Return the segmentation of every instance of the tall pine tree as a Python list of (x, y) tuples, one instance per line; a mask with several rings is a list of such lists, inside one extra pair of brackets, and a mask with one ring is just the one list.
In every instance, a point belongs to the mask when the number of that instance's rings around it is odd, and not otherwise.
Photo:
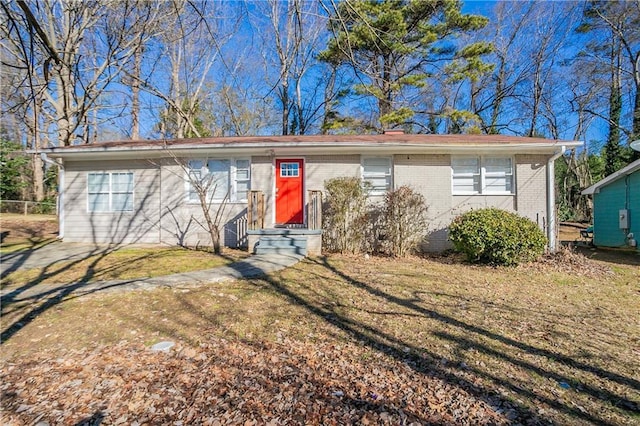
[(491, 44), (482, 42), (472, 44), (459, 49), (452, 43), (453, 38), (462, 32), (478, 30), (486, 25), (488, 21), (485, 17), (461, 13), (461, 3), (456, 0), (433, 1), (423, 0), (356, 0), (340, 3), (330, 18), (329, 25), (333, 35), (326, 50), (320, 54), (320, 59), (330, 63), (343, 65), (352, 68), (357, 82), (351, 87), (357, 93), (374, 98), (377, 108), (377, 120), (372, 123), (373, 127), (389, 127), (401, 125), (409, 120), (416, 112), (410, 105), (402, 104), (398, 100), (403, 91), (424, 86), (430, 75), (436, 72), (436, 61), (440, 66), (449, 61), (458, 60), (467, 64), (457, 68), (458, 73), (476, 62), (478, 57), (491, 51)]

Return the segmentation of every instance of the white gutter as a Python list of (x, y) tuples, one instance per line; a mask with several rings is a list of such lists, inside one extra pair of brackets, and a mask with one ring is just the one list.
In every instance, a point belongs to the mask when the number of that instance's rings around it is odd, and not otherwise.
[[(224, 145), (176, 146), (169, 149), (162, 149), (146, 147), (133, 149), (132, 147), (94, 150), (94, 148), (53, 150), (47, 152), (50, 158), (60, 158), (71, 161), (86, 159), (92, 161), (97, 158), (113, 160), (162, 158), (171, 155), (182, 157), (198, 155), (205, 156), (232, 155), (243, 156), (270, 156), (272, 152), (277, 156), (302, 155), (324, 155), (328, 153), (343, 155), (360, 154), (365, 151), (371, 154), (380, 155), (401, 154), (405, 155), (424, 154), (475, 154), (481, 151), (486, 153), (535, 154), (553, 155), (560, 145), (556, 144), (535, 144), (453, 145), (435, 144), (425, 145), (415, 144), (409, 145), (373, 144), (369, 145), (361, 144), (343, 144), (337, 145), (327, 144), (287, 145)], [(579, 146), (579, 142), (574, 143), (568, 142), (561, 144), (568, 147)]]
[(547, 229), (548, 248), (551, 253), (556, 252), (556, 239), (555, 230), (556, 226), (555, 203), (555, 169), (554, 165), (555, 161), (565, 153), (566, 148), (563, 144), (558, 152), (555, 153), (548, 161), (546, 169), (547, 173), (546, 182), (547, 188)]
[(65, 226), (64, 203), (65, 170), (61, 158), (59, 162), (55, 161), (48, 157), (46, 153), (42, 152), (40, 154), (42, 161), (49, 164), (57, 166), (59, 168), (58, 177), (58, 200), (57, 204), (58, 224), (59, 229), (58, 232), (58, 239), (63, 239)]

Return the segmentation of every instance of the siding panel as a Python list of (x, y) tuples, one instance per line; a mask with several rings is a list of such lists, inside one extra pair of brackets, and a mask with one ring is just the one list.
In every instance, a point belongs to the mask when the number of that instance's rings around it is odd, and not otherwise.
[(601, 188), (599, 193), (594, 194), (594, 243), (596, 246), (617, 247), (622, 247), (626, 246), (626, 232), (619, 228), (619, 210), (625, 209), (626, 194), (627, 188), (625, 178), (621, 178)]
[[(93, 162), (66, 162), (65, 167), (65, 197), (64, 204), (65, 222), (64, 237), (66, 241), (92, 243), (126, 244), (131, 243), (159, 243), (159, 207), (160, 203), (159, 184), (159, 170), (157, 166), (145, 161), (104, 161), (97, 164)], [(134, 172), (134, 210), (130, 212), (89, 212), (87, 204), (87, 176), (88, 172)]]
[[(210, 245), (210, 239), (205, 227), (200, 203), (187, 203), (185, 171), (172, 159), (164, 159), (153, 163), (146, 161), (112, 161), (94, 162), (67, 162), (65, 178), (65, 239), (71, 241), (128, 243), (132, 242), (192, 245)], [(405, 154), (393, 156), (393, 187), (408, 185), (424, 195), (427, 202), (430, 224), (427, 250), (439, 251), (450, 247), (446, 229), (454, 217), (470, 209), (493, 206), (518, 213), (538, 222), (542, 228), (546, 212), (546, 155), (517, 155), (514, 162), (516, 191), (515, 196), (452, 196), (451, 191), (451, 155)], [(134, 212), (104, 213), (88, 213), (87, 208), (86, 174), (90, 171), (133, 171), (135, 181)], [(305, 160), (305, 190), (323, 190), (327, 179), (346, 176), (361, 176), (361, 154), (319, 155), (299, 156)], [(273, 226), (274, 210), (273, 188), (274, 176), (273, 157), (263, 155), (251, 157), (251, 188), (265, 192), (266, 227)], [(225, 245), (233, 246), (245, 236), (238, 234), (238, 222), (242, 222), (246, 216), (246, 203), (228, 203), (225, 207), (223, 220)], [(211, 209), (214, 214), (219, 205), (214, 204)]]

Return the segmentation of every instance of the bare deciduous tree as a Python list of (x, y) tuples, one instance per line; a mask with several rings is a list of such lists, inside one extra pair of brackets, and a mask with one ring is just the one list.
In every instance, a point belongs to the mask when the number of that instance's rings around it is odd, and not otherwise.
[[(224, 226), (223, 221), (226, 208), (230, 197), (229, 188), (209, 168), (206, 160), (190, 160), (179, 156), (168, 147), (166, 153), (170, 159), (170, 163), (178, 166), (178, 172), (167, 169), (177, 177), (188, 184), (190, 193), (194, 194), (200, 206), (203, 220), (199, 220), (196, 216), (191, 216), (190, 221), (192, 220), (208, 233), (211, 240), (214, 253), (221, 254), (223, 247), (221, 235)], [(214, 196), (221, 188), (224, 192), (221, 198), (214, 200)], [(157, 167), (162, 167), (162, 162), (151, 162)]]

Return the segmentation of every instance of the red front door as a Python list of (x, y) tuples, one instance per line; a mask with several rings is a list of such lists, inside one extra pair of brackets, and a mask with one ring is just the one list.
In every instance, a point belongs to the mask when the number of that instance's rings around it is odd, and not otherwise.
[(304, 220), (303, 207), (303, 159), (276, 159), (276, 176), (275, 180), (276, 188), (276, 224), (303, 224)]

